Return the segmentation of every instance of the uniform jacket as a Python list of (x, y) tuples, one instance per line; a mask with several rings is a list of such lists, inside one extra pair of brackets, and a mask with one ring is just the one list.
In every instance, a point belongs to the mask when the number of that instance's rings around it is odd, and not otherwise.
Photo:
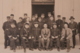
[(17, 37), (18, 33), (18, 29), (15, 27), (16, 28), (11, 28), (10, 31), (10, 35), (13, 37)]
[(61, 31), (63, 27), (63, 21), (60, 19), (59, 18), (56, 22), (57, 24), (57, 26)]
[(41, 35), (41, 31), (40, 28), (33, 28), (32, 31), (32, 35), (36, 38), (37, 38)]
[(10, 35), (10, 34), (11, 22), (10, 21), (6, 21), (5, 23), (4, 21), (3, 27), (2, 27), (4, 31), (5, 36), (6, 35)]
[(48, 37), (49, 38), (51, 34), (50, 29), (46, 28), (48, 29), (43, 29), (41, 30), (41, 34), (43, 38), (46, 37)]
[[(73, 46), (72, 34), (72, 30), (69, 28), (65, 29), (62, 29), (62, 36), (61, 34), (62, 38), (65, 38), (66, 35), (64, 34), (68, 34), (67, 35), (66, 39), (67, 37), (69, 41), (70, 39), (70, 45)], [(66, 31), (67, 31), (67, 32), (66, 33)]]
[(51, 29), (51, 36), (55, 36), (53, 37), (58, 36), (60, 35), (60, 30), (58, 28), (54, 29), (55, 28)]

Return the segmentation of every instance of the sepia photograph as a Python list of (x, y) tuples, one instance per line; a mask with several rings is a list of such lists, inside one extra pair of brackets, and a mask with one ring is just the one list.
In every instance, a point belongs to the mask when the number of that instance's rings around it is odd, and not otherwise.
[(80, 53), (80, 0), (0, 0), (0, 53)]

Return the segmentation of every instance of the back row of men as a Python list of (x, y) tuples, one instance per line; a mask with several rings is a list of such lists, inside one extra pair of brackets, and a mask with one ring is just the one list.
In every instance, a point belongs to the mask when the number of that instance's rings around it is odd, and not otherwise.
[[(48, 15), (48, 18), (45, 18), (45, 14), (41, 14), (41, 17), (38, 17), (38, 14), (35, 14), (32, 18), (30, 22), (30, 20), (26, 13), (24, 14), (24, 18), (20, 17), (19, 20), (18, 24), (15, 19), (14, 21), (14, 14), (12, 14), (9, 16), (7, 16), (7, 20), (8, 21), (4, 22), (3, 26), (5, 41), (4, 46), (5, 44), (5, 47), (6, 49), (9, 44), (11, 48), (11, 49), (15, 50), (16, 49), (16, 45), (20, 46), (21, 45), (23, 46), (24, 50), (25, 51), (26, 51), (25, 48), (26, 50), (26, 45), (25, 40), (29, 41), (29, 48), (31, 49), (36, 46), (35, 42), (38, 41), (39, 43), (39, 47), (38, 47), (40, 50), (42, 44), (42, 48), (48, 49), (50, 44), (50, 47), (52, 47), (54, 39), (56, 39), (57, 43), (58, 52), (60, 49), (60, 42), (62, 45), (62, 41), (63, 43), (65, 38), (67, 41), (67, 45), (68, 51), (70, 50), (70, 46), (73, 46), (71, 47), (75, 48), (75, 43), (76, 45), (75, 39), (75, 35), (78, 33), (80, 33), (80, 22), (78, 25), (77, 22), (74, 21), (75, 18), (72, 16), (70, 17), (70, 21), (72, 22), (68, 23), (66, 21), (66, 17), (63, 17), (62, 20), (60, 15), (56, 16), (58, 17), (58, 20), (55, 21), (54, 17), (53, 17), (50, 12)], [(46, 41), (46, 46), (45, 43), (45, 39)], [(15, 41), (16, 43), (13, 42)]]

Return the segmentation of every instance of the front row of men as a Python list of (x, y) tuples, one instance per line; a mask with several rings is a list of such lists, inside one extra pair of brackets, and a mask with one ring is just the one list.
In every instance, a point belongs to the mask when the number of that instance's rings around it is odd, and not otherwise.
[[(46, 50), (50, 47), (48, 46), (53, 47), (53, 45), (54, 43), (57, 47), (58, 51), (60, 51), (60, 47), (65, 47), (63, 46), (65, 41), (67, 42), (67, 47), (68, 51), (67, 49), (68, 53), (70, 49), (70, 46), (74, 46), (72, 44), (72, 33), (71, 29), (69, 29), (67, 24), (64, 24), (64, 29), (63, 29), (61, 34), (60, 31), (57, 27), (56, 23), (53, 23), (53, 28), (52, 29), (48, 29), (48, 25), (45, 23), (44, 23), (42, 31), (41, 29), (40, 29), (37, 22), (34, 24), (34, 28), (32, 29), (31, 30), (28, 23), (24, 24), (24, 28), (19, 31), (13, 22), (12, 24), (11, 22), (11, 27), (9, 31), (7, 28), (5, 33), (9, 34), (8, 35), (7, 39), (8, 38), (9, 38), (10, 46), (11, 50), (14, 50), (15, 52), (16, 47), (21, 45), (24, 49), (24, 52), (26, 52), (26, 43), (27, 41), (29, 45), (29, 49), (31, 49), (32, 50), (35, 46), (36, 48), (36, 42), (39, 42), (38, 47), (40, 51), (42, 49), (40, 48), (45, 49), (46, 49)], [(55, 40), (56, 44), (54, 42)]]

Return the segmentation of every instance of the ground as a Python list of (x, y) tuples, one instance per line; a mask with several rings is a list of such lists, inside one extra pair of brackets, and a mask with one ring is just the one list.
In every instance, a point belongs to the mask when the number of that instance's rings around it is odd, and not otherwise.
[[(70, 52), (66, 52), (66, 48), (65, 50), (60, 50), (62, 51), (58, 52), (57, 49), (53, 49), (52, 51), (41, 51), (37, 50), (31, 51), (29, 49), (25, 49), (28, 51), (25, 53), (80, 53), (80, 50), (78, 48), (80, 47), (78, 46), (77, 45), (75, 49), (71, 49)], [(23, 49), (17, 49), (16, 52), (11, 51), (9, 47), (6, 49), (4, 49), (4, 47), (1, 43), (0, 48), (0, 53), (24, 53)]]

